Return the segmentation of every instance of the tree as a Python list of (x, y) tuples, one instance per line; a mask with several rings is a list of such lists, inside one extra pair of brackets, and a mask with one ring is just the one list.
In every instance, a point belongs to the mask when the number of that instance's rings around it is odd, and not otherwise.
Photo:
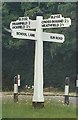
[[(65, 42), (62, 44), (56, 43), (52, 43), (44, 42), (44, 80), (45, 86), (48, 86), (50, 80), (51, 85), (54, 87), (64, 88), (64, 82), (65, 78), (67, 75), (71, 77), (73, 79), (76, 74), (76, 64), (75, 60), (76, 56), (76, 3), (65, 3), (57, 2), (59, 3), (53, 2), (20, 2), (15, 4), (14, 2), (10, 3), (3, 2), (2, 9), (2, 23), (3, 29), (2, 33), (3, 47), (3, 77), (4, 87), (6, 86), (7, 89), (8, 82), (11, 83), (13, 83), (13, 78), (17, 73), (21, 74), (22, 78), (22, 87), (24, 87), (26, 83), (27, 84), (33, 84), (34, 63), (35, 43), (35, 42), (27, 40), (26, 41), (24, 40), (13, 39), (9, 33), (5, 31), (4, 27), (9, 28), (10, 22), (18, 19), (19, 16), (29, 16), (30, 19), (35, 19), (37, 11), (38, 12), (42, 12), (44, 17), (46, 19), (50, 17), (50, 15), (60, 13), (58, 14), (62, 14), (65, 17), (70, 17), (72, 21), (72, 23), (71, 27), (67, 28), (53, 29), (46, 29), (43, 31), (57, 33), (66, 35), (65, 36)], [(10, 84), (11, 88), (13, 87), (13, 84)]]

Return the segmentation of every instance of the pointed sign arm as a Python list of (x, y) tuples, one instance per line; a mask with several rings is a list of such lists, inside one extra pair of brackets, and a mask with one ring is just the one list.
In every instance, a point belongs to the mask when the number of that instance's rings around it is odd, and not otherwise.
[[(12, 34), (13, 38), (24, 39), (37, 40), (37, 35), (36, 31), (24, 30), (19, 29), (15, 30), (12, 30), (11, 36)], [(63, 43), (64, 41), (64, 35), (62, 34), (53, 33), (49, 33), (43, 32), (42, 35), (42, 40), (45, 41), (52, 42), (56, 42)]]
[(43, 32), (43, 39), (44, 41), (53, 42), (63, 43), (65, 39), (64, 35), (62, 34), (53, 33), (49, 33)]

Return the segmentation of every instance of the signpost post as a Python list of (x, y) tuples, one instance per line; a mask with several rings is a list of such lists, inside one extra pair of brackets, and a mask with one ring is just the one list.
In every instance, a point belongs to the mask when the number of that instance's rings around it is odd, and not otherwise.
[(14, 102), (18, 102), (18, 79), (16, 75), (14, 78)]
[[(50, 18), (46, 19), (43, 19), (43, 16), (39, 15), (37, 15), (36, 20), (30, 20), (29, 17), (19, 17), (19, 19), (10, 23), (10, 27), (12, 31), (11, 36), (12, 34), (13, 38), (24, 39), (35, 40), (35, 58), (34, 75), (34, 92), (32, 102), (34, 107), (43, 107), (44, 105), (43, 87), (43, 41), (54, 42), (63, 43), (64, 41), (64, 35), (60, 34), (50, 33), (43, 32), (43, 29), (48, 28), (52, 28), (69, 27), (71, 24), (71, 19), (69, 18), (65, 18), (61, 16), (63, 15), (59, 14), (55, 14), (57, 15), (51, 15)], [(37, 31), (32, 31), (29, 29), (34, 29)]]
[(68, 105), (69, 105), (69, 77), (66, 77), (65, 80), (65, 99), (64, 103)]
[(37, 107), (35, 106), (39, 107), (43, 107), (44, 105), (43, 89), (43, 43), (42, 36), (43, 30), (41, 28), (41, 22), (43, 18), (42, 16), (37, 16), (36, 20), (37, 18), (37, 26), (36, 30), (37, 34), (37, 39), (35, 47), (35, 64), (34, 79), (34, 88), (33, 103), (34, 107)]
[(14, 79), (14, 102), (18, 102), (18, 93), (20, 85), (20, 75), (19, 74), (15, 76)]
[(78, 75), (77, 73), (76, 85), (76, 96), (78, 96)]

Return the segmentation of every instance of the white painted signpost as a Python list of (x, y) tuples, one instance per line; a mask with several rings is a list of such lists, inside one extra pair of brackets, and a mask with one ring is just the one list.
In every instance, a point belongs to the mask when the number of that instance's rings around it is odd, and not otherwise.
[[(35, 60), (34, 77), (34, 89), (33, 100), (32, 100), (34, 107), (36, 106), (43, 107), (44, 105), (43, 87), (43, 41), (54, 42), (63, 43), (64, 41), (64, 35), (60, 34), (53, 33), (49, 33), (43, 32), (43, 29), (48, 28), (52, 28), (69, 27), (71, 24), (71, 19), (69, 18), (65, 18), (61, 16), (63, 15), (59, 14), (54, 14), (56, 15), (51, 15), (50, 18), (46, 19), (43, 19), (43, 16), (38, 15), (36, 18), (36, 20), (32, 20), (28, 18), (30, 17), (19, 17), (19, 19), (15, 21), (12, 21), (10, 24), (10, 28), (12, 31), (11, 36), (12, 34), (13, 38), (24, 39), (35, 40)], [(31, 29), (35, 29), (33, 31), (29, 30)]]

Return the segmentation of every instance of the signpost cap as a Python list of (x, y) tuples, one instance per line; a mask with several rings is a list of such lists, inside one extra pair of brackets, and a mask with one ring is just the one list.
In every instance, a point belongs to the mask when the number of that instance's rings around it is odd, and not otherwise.
[(43, 16), (43, 13), (42, 12), (38, 12), (37, 11), (36, 16)]

